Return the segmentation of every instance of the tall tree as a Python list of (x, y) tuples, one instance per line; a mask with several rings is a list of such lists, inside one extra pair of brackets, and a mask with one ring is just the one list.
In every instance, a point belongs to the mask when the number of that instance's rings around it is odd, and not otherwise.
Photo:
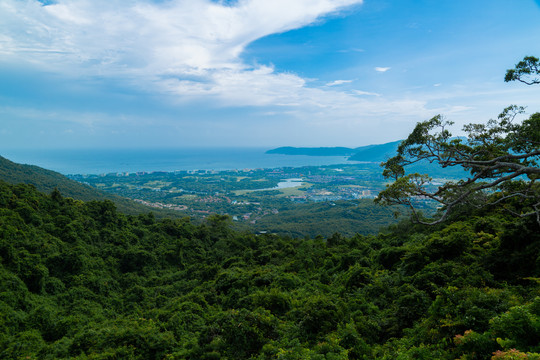
[[(394, 182), (380, 193), (376, 201), (383, 204), (398, 204), (405, 205), (411, 209), (414, 221), (426, 224), (436, 224), (445, 220), (457, 209), (464, 205), (477, 207), (498, 205), (515, 215), (521, 217), (535, 216), (540, 225), (540, 187), (538, 183), (540, 176), (540, 113), (536, 113), (520, 123), (516, 122), (516, 117), (524, 112), (524, 108), (513, 105), (508, 107), (494, 120), (490, 120), (485, 124), (467, 124), (463, 129), (467, 138), (454, 138), (448, 128), (454, 124), (438, 115), (427, 121), (418, 123), (408, 138), (399, 145), (397, 155), (381, 164), (384, 168), (383, 175)], [(471, 174), (468, 178), (457, 181), (449, 181), (440, 186), (436, 186), (429, 175), (416, 173), (406, 174), (405, 167), (421, 161), (438, 164), (443, 168), (457, 166), (461, 167)], [(540, 83), (535, 76), (540, 74), (539, 59), (532, 57), (525, 57), (515, 68), (507, 71), (505, 81), (520, 81), (530, 85)], [(417, 209), (418, 201), (427, 199), (440, 203), (440, 217), (434, 220), (423, 220)]]

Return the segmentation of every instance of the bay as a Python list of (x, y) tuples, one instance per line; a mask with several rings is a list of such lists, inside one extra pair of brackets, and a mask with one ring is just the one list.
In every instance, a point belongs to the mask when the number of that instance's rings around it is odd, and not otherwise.
[(354, 163), (347, 161), (347, 157), (339, 156), (316, 156), (269, 154), (264, 154), (269, 148), (175, 148), (173, 149), (61, 149), (34, 150), (22, 149), (2, 150), (0, 155), (14, 162), (35, 165), (65, 174), (97, 174), (127, 172), (146, 172), (163, 171), (170, 172), (180, 170), (224, 170), (315, 166)]

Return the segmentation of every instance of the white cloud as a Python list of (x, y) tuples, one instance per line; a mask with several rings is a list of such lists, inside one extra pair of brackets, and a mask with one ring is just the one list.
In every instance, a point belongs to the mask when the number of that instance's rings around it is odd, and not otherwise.
[[(353, 123), (383, 116), (397, 119), (401, 122), (428, 118), (449, 108), (433, 109), (428, 99), (389, 98), (367, 91), (344, 92), (331, 87), (353, 82), (351, 80), (335, 80), (320, 88), (311, 87), (312, 82), (295, 74), (276, 72), (273, 67), (265, 65), (249, 66), (241, 60), (240, 55), (248, 44), (264, 36), (306, 26), (329, 14), (334, 13), (350, 5), (361, 4), (362, 0), (240, 0), (229, 6), (207, 0), (171, 0), (157, 3), (146, 0), (58, 0), (52, 5), (44, 6), (36, 0), (1, 0), (0, 8), (0, 61), (25, 64), (74, 77), (99, 77), (116, 79), (153, 93), (166, 94), (180, 103), (203, 99), (211, 106), (260, 106), (272, 113), (277, 113), (303, 120), (327, 125)], [(81, 125), (91, 127), (108, 116), (98, 113), (81, 117), (59, 111), (44, 118), (58, 117), (74, 123), (76, 117)], [(386, 72), (390, 67), (376, 67), (375, 71)], [(110, 122), (122, 122), (116, 116)]]
[(331, 82), (330, 82), (325, 85), (327, 86), (335, 86), (353, 82), (353, 80), (336, 80)]
[[(310, 106), (316, 102), (304, 95), (311, 92), (303, 78), (291, 73), (276, 73), (273, 68), (265, 65), (248, 66), (239, 57), (247, 45), (261, 37), (302, 27), (352, 5), (361, 4), (363, 0), (239, 0), (232, 5), (205, 0), (172, 0), (158, 3), (147, 0), (58, 0), (53, 4), (44, 6), (38, 0), (1, 0), (0, 5), (0, 59), (74, 77), (99, 77), (116, 79), (149, 92), (173, 95), (177, 100), (182, 102), (209, 96), (217, 100), (217, 104), (235, 106), (265, 106), (269, 105), (294, 106)], [(351, 80), (337, 80), (327, 86), (343, 84)]]
[(353, 93), (357, 95), (375, 96), (381, 96), (381, 95), (377, 93), (364, 91), (358, 90), (353, 90)]
[(59, 0), (54, 4), (44, 6), (36, 0), (3, 0), (0, 6), (0, 22), (2, 26), (0, 41), (0, 50), (4, 56), (17, 60), (30, 61), (44, 66), (62, 68), (83, 65), (87, 71), (97, 71), (101, 74), (123, 73), (156, 76), (164, 74), (185, 75), (205, 69), (246, 68), (238, 57), (246, 45), (261, 37), (305, 26), (326, 15), (353, 4), (359, 4), (363, 0), (241, 0), (231, 7), (208, 0), (175, 0), (159, 3), (142, 0)]

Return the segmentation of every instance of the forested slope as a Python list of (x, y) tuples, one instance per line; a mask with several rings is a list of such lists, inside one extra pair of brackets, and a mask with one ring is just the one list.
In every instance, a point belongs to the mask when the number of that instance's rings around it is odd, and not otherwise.
[[(50, 193), (56, 188), (65, 196), (84, 201), (99, 200), (112, 200), (122, 212), (134, 214), (149, 212), (150, 208), (123, 197), (101, 191), (89, 186), (70, 179), (60, 173), (33, 165), (18, 164), (0, 156), (0, 180), (13, 184), (17, 184), (21, 183), (34, 185), (41, 192)], [(152, 210), (162, 216), (175, 216), (175, 212), (156, 209)]]
[(251, 228), (260, 231), (265, 231), (276, 234), (294, 237), (314, 237), (319, 235), (328, 237), (337, 232), (346, 236), (352, 236), (358, 233), (364, 235), (377, 234), (380, 230), (389, 225), (398, 222), (393, 215), (397, 207), (384, 207), (375, 205), (372, 200), (366, 199), (356, 200), (325, 202), (321, 202), (310, 204), (294, 204), (285, 209), (281, 210), (279, 214), (266, 216), (257, 221)]
[(540, 231), (534, 219), (517, 219), (498, 212), (467, 212), (446, 225), (419, 228), (404, 222), (386, 235), (298, 239), (233, 232), (224, 217), (213, 217), (200, 226), (185, 220), (155, 220), (152, 215), (127, 216), (117, 212), (113, 202), (83, 202), (64, 197), (57, 190), (48, 196), (27, 185), (11, 185), (0, 181), (0, 359), (460, 359), (521, 358), (538, 359), (540, 336)]

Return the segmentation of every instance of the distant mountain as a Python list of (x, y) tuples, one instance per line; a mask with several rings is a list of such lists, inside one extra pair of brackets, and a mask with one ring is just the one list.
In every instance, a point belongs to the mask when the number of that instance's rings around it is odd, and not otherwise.
[(270, 154), (297, 155), (318, 156), (350, 156), (354, 154), (356, 150), (351, 148), (343, 147), (316, 147), (312, 148), (300, 147), (280, 147), (275, 149), (269, 150), (265, 153)]
[(402, 140), (383, 144), (371, 145), (356, 148), (338, 147), (281, 147), (267, 151), (266, 154), (300, 155), (315, 156), (349, 156), (348, 160), (355, 161), (381, 162), (395, 155), (398, 146), (401, 141)]
[[(84, 201), (99, 200), (110, 200), (115, 203), (119, 211), (129, 214), (147, 213), (151, 211), (158, 213), (164, 213), (137, 203), (129, 199), (115, 195), (106, 193), (89, 186), (70, 179), (60, 173), (42, 168), (34, 165), (26, 165), (15, 163), (1, 156), (0, 157), (0, 179), (8, 183), (15, 184), (21, 183), (34, 185), (38, 190), (45, 193), (51, 193), (56, 187), (64, 196)], [(167, 215), (174, 215), (168, 212)]]
[(354, 155), (350, 156), (348, 160), (353, 161), (360, 161), (379, 162), (384, 161), (391, 157), (395, 156), (396, 152), (401, 140), (382, 144), (372, 145), (356, 148)]

